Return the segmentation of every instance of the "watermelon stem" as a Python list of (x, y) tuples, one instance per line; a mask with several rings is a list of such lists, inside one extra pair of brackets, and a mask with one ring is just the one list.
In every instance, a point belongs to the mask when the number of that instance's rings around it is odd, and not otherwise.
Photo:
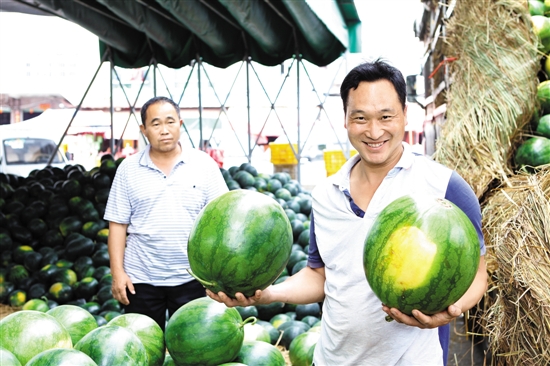
[(246, 324), (251, 323), (252, 325), (256, 323), (257, 322), (257, 318), (253, 316), (251, 316), (244, 320), (239, 326), (239, 327), (243, 327)]
[(190, 268), (186, 268), (186, 269), (189, 274), (203, 285), (206, 286), (211, 286), (209, 287), (215, 286), (215, 283), (209, 282), (202, 279), (195, 275)]
[(385, 316), (386, 323), (387, 322), (391, 322), (395, 320), (390, 316), (389, 315)]

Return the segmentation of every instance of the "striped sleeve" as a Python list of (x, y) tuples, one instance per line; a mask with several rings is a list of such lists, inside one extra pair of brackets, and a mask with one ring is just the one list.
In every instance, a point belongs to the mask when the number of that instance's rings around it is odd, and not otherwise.
[(114, 222), (121, 224), (130, 224), (131, 206), (126, 185), (128, 177), (128, 168), (129, 162), (127, 158), (120, 165), (117, 170), (112, 184), (110, 190), (104, 216), (104, 220)]

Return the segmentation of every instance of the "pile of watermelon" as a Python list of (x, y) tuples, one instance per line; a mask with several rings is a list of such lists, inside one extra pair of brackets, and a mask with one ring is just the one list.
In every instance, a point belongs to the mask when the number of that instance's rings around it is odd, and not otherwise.
[[(11, 316), (25, 317), (30, 314), (28, 321), (17, 320), (20, 328), (9, 332), (23, 348), (36, 353), (45, 353), (50, 359), (63, 359), (73, 357), (76, 363), (86, 365), (90, 358), (107, 357), (115, 347), (129, 347), (132, 351), (124, 354), (144, 359), (142, 348), (148, 353), (147, 341), (141, 339), (142, 347), (126, 332), (115, 327), (128, 327), (126, 315), (118, 302), (112, 296), (109, 257), (107, 249), (108, 223), (102, 219), (112, 180), (121, 161), (105, 154), (99, 166), (89, 171), (78, 165), (68, 165), (62, 169), (49, 167), (33, 172), (27, 177), (0, 174), (0, 302), (21, 310), (0, 321), (0, 327), (6, 326)], [(310, 365), (314, 346), (317, 341), (322, 307), (317, 303), (302, 305), (275, 303), (274, 304), (232, 309), (242, 321), (243, 339), (236, 357), (230, 361), (251, 365), (260, 364), (269, 358), (274, 365), (280, 363), (281, 346), (287, 350), (294, 365)], [(306, 266), (310, 231), (311, 195), (286, 173), (265, 174), (257, 172), (251, 164), (245, 163), (239, 166), (220, 170), (230, 190), (242, 189), (260, 193), (272, 199), (279, 205), (290, 224), (292, 243), (289, 259), (274, 283), (283, 281)], [(83, 339), (108, 326), (108, 330), (93, 337), (95, 344), (84, 347), (81, 343)], [(55, 321), (69, 333), (70, 345), (67, 345), (67, 333), (54, 336), (48, 333), (57, 329)], [(37, 313), (43, 315), (51, 326), (37, 328), (38, 320), (32, 320)], [(55, 351), (46, 346), (46, 338), (63, 344)], [(4, 346), (0, 350), (1, 359), (7, 359), (5, 355), (13, 351)], [(176, 364), (169, 354), (163, 362), (167, 365)], [(165, 335), (155, 333), (156, 342), (165, 341)], [(102, 349), (99, 339), (108, 344)], [(26, 355), (25, 362), (32, 358)], [(41, 365), (38, 359), (34, 364)]]
[(539, 0), (528, 0), (529, 8), (533, 24), (533, 29), (538, 37), (540, 50), (544, 55), (541, 60), (541, 68), (538, 74), (539, 78), (539, 83), (536, 97), (540, 105), (540, 109), (535, 111), (533, 120), (525, 140), (518, 147), (515, 156), (515, 163), (518, 168), (526, 166), (529, 171), (532, 171), (532, 167), (537, 167), (543, 165), (550, 164), (550, 17), (550, 2)]
[(43, 308), (45, 302), (48, 309), (65, 304), (79, 306), (89, 311), (96, 319), (98, 324), (104, 324), (122, 311), (120, 305), (112, 296), (110, 266), (107, 245), (108, 229), (103, 217), (113, 177), (121, 160), (116, 161), (109, 155), (104, 155), (100, 166), (87, 171), (80, 165), (67, 165), (63, 169), (51, 167), (33, 171), (28, 177), (0, 174), (0, 302), (16, 307), (25, 305), (25, 309)]

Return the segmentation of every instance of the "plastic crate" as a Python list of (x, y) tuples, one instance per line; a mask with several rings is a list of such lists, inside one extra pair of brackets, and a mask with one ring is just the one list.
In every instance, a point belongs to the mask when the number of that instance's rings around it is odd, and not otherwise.
[[(323, 152), (325, 164), (325, 168), (328, 176), (335, 174), (342, 166), (347, 160), (342, 150), (326, 150)], [(350, 150), (350, 157), (357, 154), (357, 150)]]
[[(296, 158), (290, 145), (287, 143), (281, 144), (271, 143), (269, 144), (271, 151), (271, 163), (278, 165), (288, 165), (293, 164), (297, 166), (298, 162)], [(298, 151), (297, 144), (293, 144), (294, 151)]]
[(295, 164), (288, 164), (284, 165), (280, 164), (275, 165), (274, 163), (274, 173), (282, 172), (287, 173), (290, 175), (291, 179), (297, 179), (297, 167), (299, 167)]

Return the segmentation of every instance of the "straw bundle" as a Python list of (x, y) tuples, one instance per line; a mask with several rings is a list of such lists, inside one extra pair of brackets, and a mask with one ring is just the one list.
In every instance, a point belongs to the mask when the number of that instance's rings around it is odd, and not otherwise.
[(540, 68), (536, 37), (533, 31), (526, 0), (461, 0), (456, 2), (456, 7), (447, 27), (446, 56), (456, 56), (458, 60), (450, 64), (452, 84), (447, 93), (447, 121), (442, 127), (442, 136), (438, 139), (434, 158), (445, 165), (456, 170), (473, 188), (479, 199), (494, 180), (507, 182), (512, 172), (508, 164), (519, 138), (518, 133), (530, 120), (534, 111), (538, 81), (536, 75)]
[(487, 248), (487, 257), (496, 262), (496, 269), (492, 276), (495, 298), (486, 315), (486, 325), (494, 361), (499, 365), (550, 365), (550, 165), (535, 174), (520, 174), (509, 178), (509, 186), (494, 190), (483, 206), (484, 232)]

